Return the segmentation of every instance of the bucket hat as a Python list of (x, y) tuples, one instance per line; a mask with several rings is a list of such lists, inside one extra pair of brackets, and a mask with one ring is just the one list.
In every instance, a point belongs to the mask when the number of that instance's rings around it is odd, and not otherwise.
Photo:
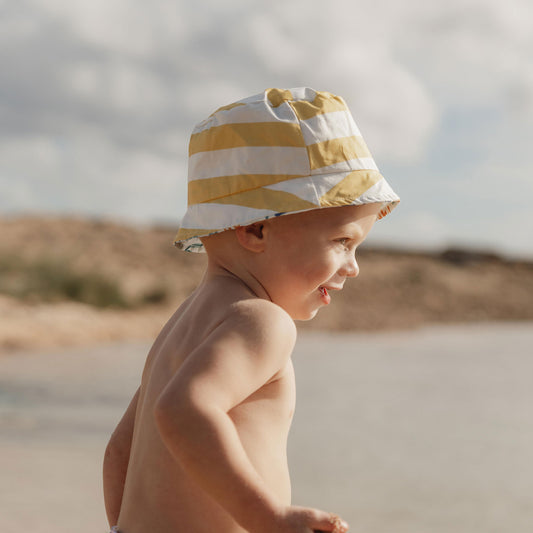
[(220, 108), (194, 128), (189, 145), (188, 186), (188, 207), (174, 241), (178, 248), (191, 252), (205, 251), (199, 238), (273, 217), (316, 209), (373, 203), (382, 204), (377, 218), (382, 218), (396, 206), (400, 199), (381, 175), (345, 102), (340, 96), (302, 87), (291, 89), (271, 89)]

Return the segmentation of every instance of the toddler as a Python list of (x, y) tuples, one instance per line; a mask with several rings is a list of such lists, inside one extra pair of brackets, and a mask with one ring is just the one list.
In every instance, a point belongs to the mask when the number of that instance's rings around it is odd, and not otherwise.
[(342, 289), (346, 279), (359, 274), (355, 253), (377, 219), (386, 215), (400, 200), (379, 172), (342, 97), (304, 87), (288, 90), (272, 89), (221, 108), (195, 127), (189, 146), (188, 208), (176, 237), (176, 247), (189, 252), (208, 252), (207, 272), (196, 290), (184, 301), (160, 332), (148, 355), (139, 388), (109, 441), (104, 460), (104, 489), (106, 509), (111, 528), (122, 533), (306, 533), (317, 531), (345, 532), (349, 527), (339, 516), (319, 509), (292, 506), (286, 447), (295, 401), (294, 374), (290, 356), (296, 339), (295, 320), (308, 320), (331, 301), (331, 293)]

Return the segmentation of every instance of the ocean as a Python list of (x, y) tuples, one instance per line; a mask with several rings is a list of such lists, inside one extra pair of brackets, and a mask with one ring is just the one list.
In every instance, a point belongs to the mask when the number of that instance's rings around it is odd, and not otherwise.
[[(353, 533), (475, 533), (532, 531), (533, 507), (533, 323), (496, 323), (490, 324), (436, 327), (389, 333), (336, 334), (306, 331), (300, 334), (293, 357), (297, 382), (297, 407), (289, 441), (289, 451), (294, 503), (336, 512), (349, 522)], [(33, 533), (90, 533), (107, 531), (101, 484), (101, 463), (106, 442), (135, 390), (149, 345), (140, 342), (56, 351), (21, 353), (0, 357), (0, 532), (29, 531)]]

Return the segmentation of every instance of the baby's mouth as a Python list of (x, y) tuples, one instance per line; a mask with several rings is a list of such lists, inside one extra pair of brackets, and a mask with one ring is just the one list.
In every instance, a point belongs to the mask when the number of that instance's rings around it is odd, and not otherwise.
[(328, 292), (326, 288), (321, 286), (320, 288), (319, 286), (319, 290), (323, 296), (328, 296)]

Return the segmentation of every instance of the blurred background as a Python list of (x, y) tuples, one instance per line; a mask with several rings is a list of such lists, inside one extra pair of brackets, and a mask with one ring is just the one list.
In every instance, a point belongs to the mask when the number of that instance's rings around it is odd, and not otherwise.
[[(103, 445), (135, 388), (149, 342), (200, 278), (206, 257), (179, 252), (170, 245), (186, 205), (187, 145), (192, 127), (218, 107), (271, 87), (309, 86), (344, 96), (382, 173), (403, 200), (393, 214), (377, 224), (359, 255), (361, 274), (311, 323), (300, 324), (301, 342), (295, 357), (302, 393), (291, 444), (297, 503), (325, 503), (347, 514), (354, 531), (520, 532), (533, 522), (533, 508), (525, 496), (533, 490), (533, 447), (530, 376), (533, 310), (533, 162), (530, 145), (533, 134), (533, 6), (529, 0), (452, 0), (445, 2), (374, 0), (353, 1), (157, 0), (0, 0), (0, 471), (0, 529), (8, 533), (26, 526), (36, 533), (70, 531), (73, 526), (82, 531), (105, 530), (99, 474)], [(345, 383), (333, 397), (317, 376)], [(338, 353), (335, 370), (323, 354)], [(359, 376), (352, 386), (346, 376)]]

